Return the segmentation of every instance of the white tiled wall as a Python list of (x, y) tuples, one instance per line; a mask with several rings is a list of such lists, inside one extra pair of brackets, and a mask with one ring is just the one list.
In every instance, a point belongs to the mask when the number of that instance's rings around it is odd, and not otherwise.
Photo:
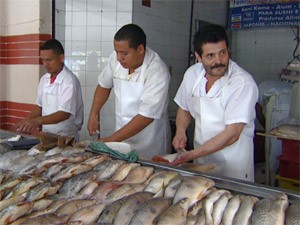
[[(85, 112), (84, 125), (80, 133), (80, 140), (86, 140), (92, 138), (88, 135), (86, 126), (94, 94), (95, 89), (97, 85), (97, 78), (113, 49), (113, 36), (118, 29), (125, 24), (132, 22), (132, 0), (56, 0), (56, 28), (55, 37), (63, 43), (65, 48), (65, 63), (78, 77), (81, 83), (83, 95)], [(100, 130), (101, 136), (106, 136), (112, 133), (114, 129), (114, 105), (113, 96), (111, 96), (101, 112), (101, 119)]]
[(295, 36), (291, 28), (285, 28), (271, 28), (249, 29), (234, 31), (232, 33), (232, 41), (233, 45), (232, 48), (233, 58), (254, 76), (258, 84), (266, 80), (272, 80), (279, 79), (279, 74), (282, 68), (286, 67), (288, 62), (290, 62), (293, 58), (293, 52), (296, 45)]

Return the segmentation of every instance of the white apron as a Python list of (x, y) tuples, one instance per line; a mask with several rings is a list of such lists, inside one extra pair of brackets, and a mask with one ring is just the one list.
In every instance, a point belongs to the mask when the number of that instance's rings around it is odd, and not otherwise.
[[(43, 125), (42, 128), (43, 131), (59, 135), (67, 136), (71, 136), (77, 138), (78, 134), (78, 129), (76, 128), (75, 121), (74, 117), (70, 115), (69, 119), (66, 120), (56, 124)], [(43, 101), (42, 114), (43, 116), (52, 114), (53, 113), (57, 112), (58, 108), (58, 97), (59, 96), (43, 92)]]
[[(163, 115), (160, 119), (156, 119), (141, 131), (132, 137), (123, 141), (131, 145), (133, 149), (137, 151), (140, 158), (151, 159), (155, 155), (160, 155), (168, 153), (168, 149), (169, 144), (166, 142), (170, 141), (170, 133), (168, 129), (170, 129), (167, 115)], [(121, 79), (114, 78), (115, 107), (116, 115), (116, 125), (115, 129), (118, 130), (123, 127), (135, 116), (139, 113), (140, 100), (143, 92), (144, 84), (143, 82), (133, 82)], [(141, 72), (143, 74), (143, 67)]]
[[(254, 181), (253, 143), (253, 139), (247, 136), (242, 132), (238, 141), (231, 145), (221, 150), (209, 155), (196, 159), (196, 163), (212, 163), (216, 164), (216, 169), (209, 174), (213, 175), (230, 177), (250, 181)], [(224, 108), (222, 107), (221, 100), (225, 93), (228, 85), (228, 76), (225, 76), (222, 83), (222, 92), (221, 97), (216, 98), (200, 97), (195, 97), (194, 94), (196, 88), (203, 77), (199, 77), (193, 88), (191, 103), (191, 113), (195, 119), (195, 124), (194, 147), (196, 148), (221, 132), (225, 129), (224, 116)]]

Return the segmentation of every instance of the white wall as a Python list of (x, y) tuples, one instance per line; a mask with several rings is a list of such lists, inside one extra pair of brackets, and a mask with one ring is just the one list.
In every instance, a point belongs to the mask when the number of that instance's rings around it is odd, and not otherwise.
[[(84, 124), (80, 134), (80, 140), (87, 140), (91, 138), (88, 134), (86, 126), (92, 102), (95, 89), (97, 85), (97, 77), (105, 65), (109, 56), (113, 50), (113, 36), (120, 27), (128, 23), (132, 23), (132, 0), (58, 0), (56, 3), (56, 38), (64, 43), (65, 51), (65, 63), (78, 77), (81, 83), (83, 95), (85, 115), (84, 116)], [(101, 111), (101, 117), (100, 132), (103, 137), (111, 134), (114, 129), (114, 105), (113, 96), (110, 96), (109, 100)]]
[(291, 28), (285, 27), (279, 28), (267, 28), (247, 29), (237, 30), (232, 32), (232, 58), (236, 61), (254, 76), (258, 84), (266, 80), (278, 80), (281, 70), (288, 65), (286, 64), (293, 59), (293, 52), (296, 45), (294, 33)]

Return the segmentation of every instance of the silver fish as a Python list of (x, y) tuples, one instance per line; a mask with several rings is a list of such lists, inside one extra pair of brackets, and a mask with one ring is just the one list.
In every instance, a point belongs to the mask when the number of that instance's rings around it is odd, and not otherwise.
[(76, 164), (74, 163), (61, 171), (52, 178), (52, 182), (64, 181), (64, 180), (79, 174), (84, 172), (92, 170), (92, 167), (88, 165), (80, 164)]
[(14, 221), (20, 217), (31, 211), (31, 210), (33, 206), (33, 202), (22, 202), (15, 205), (12, 205), (4, 209), (0, 212), (0, 223), (1, 225), (5, 225)]
[(171, 180), (170, 181), (169, 183), (165, 189), (164, 196), (166, 198), (172, 198), (174, 197), (176, 192), (178, 189), (178, 188), (183, 180), (183, 177), (181, 176), (177, 176), (175, 177)]
[(250, 224), (250, 218), (252, 214), (254, 205), (260, 200), (254, 196), (245, 196), (245, 197), (242, 201), (238, 210), (234, 217), (233, 224), (234, 225), (246, 225)]
[(72, 214), (68, 220), (68, 224), (73, 223), (77, 221), (82, 222), (83, 225), (87, 225), (94, 224), (105, 207), (105, 204), (99, 203), (101, 204), (96, 204), (85, 207), (78, 210)]
[(153, 172), (154, 168), (153, 167), (143, 166), (139, 166), (141, 167), (136, 167), (130, 171), (128, 175), (124, 181), (124, 183), (144, 183)]
[(34, 201), (46, 197), (44, 196), (49, 196), (54, 194), (58, 191), (62, 184), (63, 183), (52, 183), (48, 181), (45, 182), (36, 186), (32, 189), (30, 191), (26, 200), (29, 201)]
[(206, 191), (210, 188), (214, 186), (214, 181), (210, 179), (199, 176), (196, 176), (192, 177), (185, 177), (178, 188), (178, 189), (174, 197), (173, 204), (174, 204), (181, 200), (181, 199), (188, 198), (189, 200), (189, 207), (191, 206), (203, 197)]
[(109, 192), (106, 197), (105, 200), (106, 203), (110, 203), (124, 197), (139, 191), (141, 191), (144, 189), (145, 185), (143, 184), (126, 183), (119, 186)]
[[(107, 165), (106, 166), (102, 171), (101, 169), (102, 173), (97, 177), (97, 179), (102, 180), (107, 179), (112, 177), (117, 169), (123, 164), (126, 162), (122, 160), (106, 160), (102, 163)], [(94, 167), (94, 171), (95, 169), (97, 167)]]
[(222, 224), (225, 225), (232, 225), (233, 220), (235, 215), (239, 208), (240, 204), (244, 197), (244, 195), (236, 194), (238, 195), (234, 195), (229, 201), (224, 211), (222, 219)]
[(151, 192), (155, 194), (159, 192), (161, 189), (165, 189), (165, 187), (169, 184), (170, 180), (174, 178), (175, 176), (179, 176), (180, 175), (176, 172), (170, 171), (163, 171), (163, 172), (154, 177), (150, 180), (148, 184), (145, 188), (144, 191), (146, 191)]
[(225, 193), (214, 203), (212, 215), (212, 220), (214, 225), (219, 225), (221, 223), (223, 214), (225, 209), (227, 205), (229, 200), (232, 196), (230, 193)]
[(16, 196), (0, 201), (0, 211), (9, 206), (14, 205), (23, 201), (26, 199), (26, 195), (24, 194), (25, 195), (20, 195)]
[(172, 203), (172, 199), (160, 198), (154, 198), (147, 201), (141, 205), (135, 213), (131, 220), (129, 224), (132, 225), (141, 225), (139, 224), (148, 225), (152, 225), (155, 218), (159, 216), (162, 212), (169, 208)]
[(213, 211), (214, 203), (217, 202), (220, 197), (225, 193), (230, 194), (230, 192), (226, 190), (222, 189), (218, 189), (218, 190), (212, 192), (204, 199), (203, 206), (205, 214), (206, 222), (206, 224), (213, 224), (213, 220), (212, 215)]
[(284, 224), (285, 214), (285, 212), (288, 206), (288, 199), (286, 195), (287, 194), (282, 193), (267, 197), (259, 201), (255, 204), (254, 209), (252, 216), (252, 224), (255, 225), (279, 225)]
[[(65, 217), (60, 217), (54, 214), (44, 214), (46, 215), (41, 215), (36, 217), (30, 218), (30, 217), (24, 220), (19, 224), (22, 225), (29, 225), (27, 224), (36, 225), (42, 225), (59, 224), (66, 224), (67, 221)], [(12, 225), (11, 223), (10, 225)]]
[(122, 165), (115, 171), (114, 175), (110, 178), (110, 180), (123, 181), (127, 176), (132, 169), (137, 167), (141, 165), (137, 163), (126, 163)]
[(65, 180), (62, 186), (59, 190), (59, 193), (62, 194), (62, 193), (65, 194), (65, 197), (72, 197), (76, 195), (85, 185), (91, 181), (95, 180), (97, 176), (97, 171), (88, 171), (69, 178)]
[(153, 193), (145, 192), (138, 192), (127, 197), (125, 202), (122, 205), (118, 211), (115, 218), (113, 222), (114, 225), (128, 225), (131, 219), (134, 215), (137, 210), (143, 203), (147, 201), (153, 197)]
[(187, 198), (185, 198), (178, 201), (163, 212), (157, 219), (157, 225), (181, 225), (186, 223), (186, 218), (190, 200)]
[(98, 187), (96, 188), (90, 196), (89, 198), (97, 200), (98, 203), (104, 202), (104, 201), (106, 198), (108, 193), (119, 186), (123, 184), (118, 181), (112, 181), (109, 180), (105, 181), (101, 182), (103, 183), (99, 183)]
[(91, 181), (88, 183), (83, 187), (82, 188), (79, 192), (78, 195), (81, 196), (83, 197), (81, 198), (84, 198), (90, 196), (99, 185), (99, 183), (98, 182), (93, 180), (94, 181)]
[(106, 224), (112, 224), (114, 219), (115, 218), (117, 213), (122, 205), (126, 200), (127, 197), (125, 197), (120, 199), (119, 199), (106, 206), (99, 217), (97, 223)]
[(108, 157), (110, 156), (102, 155), (97, 155), (93, 156), (84, 161), (83, 164), (90, 165), (88, 166), (94, 167), (104, 161), (111, 158)]
[(62, 217), (68, 218), (74, 213), (78, 210), (85, 207), (92, 205), (93, 205), (96, 203), (95, 200), (87, 199), (78, 199), (74, 200), (71, 200), (67, 202), (58, 208), (55, 213), (57, 216)]
[(285, 224), (288, 225), (299, 225), (300, 223), (300, 202), (296, 202), (288, 207), (286, 211)]

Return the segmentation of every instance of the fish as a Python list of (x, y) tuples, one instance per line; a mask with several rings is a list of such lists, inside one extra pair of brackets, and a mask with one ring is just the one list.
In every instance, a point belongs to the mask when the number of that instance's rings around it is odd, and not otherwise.
[(94, 224), (105, 207), (105, 204), (101, 203), (97, 204), (96, 204), (85, 207), (78, 210), (72, 214), (68, 220), (68, 224), (72, 224), (77, 221), (84, 225), (87, 225)]
[(4, 209), (9, 206), (19, 203), (25, 200), (26, 199), (26, 195), (24, 194), (25, 195), (20, 195), (14, 196), (10, 198), (6, 199), (0, 201), (0, 211)]
[(88, 206), (93, 205), (97, 202), (96, 201), (91, 199), (74, 199), (76, 200), (72, 200), (68, 201), (58, 208), (55, 212), (56, 215), (60, 217), (63, 217), (68, 218), (75, 212), (80, 209)]
[(30, 190), (27, 198), (26, 201), (33, 201), (38, 200), (45, 197), (45, 196), (49, 196), (54, 194), (58, 191), (62, 184), (63, 183), (53, 183), (49, 181), (47, 181), (45, 182), (40, 184), (36, 186)]
[(250, 224), (250, 220), (253, 210), (254, 205), (260, 200), (257, 197), (253, 196), (245, 196), (241, 203), (239, 208), (237, 212), (234, 217), (233, 221), (233, 225), (246, 225)]
[(66, 197), (72, 197), (76, 195), (81, 189), (82, 188), (91, 181), (95, 180), (97, 176), (97, 171), (91, 171), (93, 170), (85, 172), (69, 178), (64, 181), (61, 187), (58, 192), (61, 194), (63, 193), (65, 196)]
[(222, 220), (222, 224), (225, 225), (232, 225), (233, 220), (235, 215), (239, 208), (242, 200), (243, 200), (244, 196), (245, 195), (237, 194), (236, 194), (229, 200), (223, 214)]
[(48, 150), (49, 151), (45, 152), (44, 156), (48, 157), (49, 156), (58, 155), (59, 153), (59, 155), (65, 150), (62, 148), (57, 146), (53, 148)]
[(123, 197), (123, 198), (117, 200), (107, 205), (106, 206), (100, 215), (97, 221), (97, 223), (104, 224), (112, 224), (114, 219), (120, 208), (123, 204), (126, 201), (127, 197)]
[[(69, 163), (62, 163), (60, 164), (55, 164), (51, 166), (47, 169), (45, 168), (42, 173), (41, 176), (46, 178), (49, 179), (53, 178), (56, 175), (61, 171), (67, 167), (73, 164)], [(33, 172), (36, 174), (40, 174), (41, 173), (37, 171)]]
[(232, 197), (232, 194), (230, 193), (224, 193), (214, 204), (213, 206), (212, 219), (214, 225), (219, 225), (221, 223), (223, 214), (226, 207), (230, 198)]
[(131, 219), (134, 215), (137, 210), (143, 203), (147, 201), (153, 197), (153, 193), (147, 192), (139, 192), (128, 196), (126, 199), (126, 200), (121, 206), (117, 213), (115, 218), (113, 222), (113, 225), (128, 225)]
[[(46, 215), (41, 215), (36, 217), (30, 218), (31, 217), (26, 218), (19, 223), (18, 225), (26, 225), (30, 224), (33, 225), (43, 225), (62, 224), (66, 224), (67, 221), (65, 217), (60, 217), (54, 214), (44, 214)], [(12, 224), (9, 225), (17, 225), (18, 224)], [(20, 219), (22, 219), (21, 217)]]
[(288, 207), (286, 211), (285, 222), (286, 225), (299, 225), (300, 223), (300, 203), (299, 201), (297, 202), (292, 204)]
[(181, 176), (176, 176), (172, 179), (171, 179), (169, 183), (165, 189), (164, 192), (163, 196), (166, 198), (172, 198), (174, 197), (176, 192), (178, 189), (178, 188), (183, 180), (183, 177)]
[(154, 198), (147, 201), (140, 206), (134, 214), (129, 224), (130, 225), (142, 225), (140, 224), (147, 225), (152, 225), (155, 218), (159, 216), (162, 212), (169, 208), (172, 203), (172, 199), (162, 198)]
[(30, 177), (22, 176), (17, 176), (13, 177), (9, 179), (0, 185), (0, 193), (2, 193), (2, 192), (10, 189), (14, 187), (25, 179)]
[(54, 200), (46, 198), (44, 198), (33, 202), (33, 205), (32, 212), (41, 211), (45, 210), (48, 206), (52, 204)]
[(24, 202), (26, 201), (18, 203), (19, 204), (9, 206), (1, 211), (0, 214), (0, 223), (1, 225), (5, 225), (10, 223), (29, 212), (32, 208), (33, 206), (33, 202)]
[[(122, 160), (106, 160), (102, 162), (104, 163), (102, 164), (106, 165), (105, 168), (104, 167), (101, 171), (103, 172), (97, 177), (98, 180), (102, 180), (111, 178), (114, 174), (117, 169), (123, 164), (126, 162)], [(93, 168), (95, 169), (97, 166)], [(100, 165), (99, 163), (98, 165)]]
[(104, 202), (109, 192), (121, 185), (123, 184), (118, 181), (114, 181), (106, 180), (108, 181), (103, 181), (101, 184), (100, 181), (98, 187), (96, 187), (92, 194), (88, 197), (91, 199), (93, 199), (97, 200), (98, 203), (103, 202)]
[(183, 198), (178, 201), (165, 210), (160, 216), (156, 218), (154, 223), (155, 223), (158, 225), (181, 225), (186, 223), (186, 218), (190, 200), (187, 198)]
[(135, 167), (135, 168), (131, 170), (126, 178), (123, 182), (126, 183), (144, 183), (153, 172), (154, 168), (152, 167), (145, 166), (141, 166), (139, 167)]
[(126, 163), (122, 165), (115, 171), (114, 175), (110, 178), (110, 180), (123, 181), (127, 176), (132, 169), (137, 167), (141, 165), (137, 163)]
[(15, 186), (5, 197), (5, 199), (18, 195), (20, 195), (28, 191), (32, 188), (38, 185), (39, 184), (43, 183), (45, 180), (38, 177), (33, 177), (26, 180), (22, 181)]
[(99, 185), (100, 184), (96, 181), (92, 180), (83, 187), (82, 188), (79, 192), (78, 195), (83, 197), (84, 198), (90, 196)]
[(205, 192), (210, 188), (214, 186), (214, 181), (210, 179), (199, 176), (195, 176), (193, 177), (185, 177), (178, 188), (178, 189), (174, 197), (173, 204), (175, 204), (182, 199), (187, 198), (189, 199), (189, 207), (190, 207), (204, 196)]
[(172, 180), (175, 176), (179, 176), (180, 175), (176, 172), (170, 171), (163, 171), (163, 172), (159, 174), (151, 179), (146, 187), (145, 187), (144, 191), (147, 191), (155, 194), (159, 192), (161, 189), (165, 189), (165, 187), (169, 184), (170, 180)]
[(221, 196), (226, 193), (229, 194), (230, 194), (230, 192), (226, 190), (222, 189), (218, 189), (218, 190), (213, 191), (205, 198), (203, 203), (203, 207), (205, 214), (206, 224), (213, 224), (213, 220), (212, 216), (214, 205), (214, 203), (218, 201)]
[(288, 199), (286, 194), (284, 193), (278, 193), (280, 194), (273, 195), (262, 199), (255, 204), (251, 219), (252, 219), (252, 224), (255, 225), (263, 225), (261, 224), (268, 225), (275, 225), (284, 224), (285, 214), (285, 212), (288, 206)]
[(124, 197), (137, 192), (142, 191), (145, 187), (145, 185), (144, 184), (126, 183), (124, 184), (122, 184), (109, 192), (106, 197), (105, 200), (106, 203), (110, 203)]
[(93, 156), (89, 158), (83, 162), (82, 163), (86, 165), (88, 165), (92, 167), (94, 167), (104, 161), (111, 158), (108, 157), (110, 156), (102, 155), (97, 155)]
[(92, 170), (92, 167), (88, 165), (85, 165), (80, 163), (76, 164), (74, 163), (69, 166), (61, 171), (52, 178), (51, 181), (54, 182), (63, 181), (69, 178), (84, 172)]

